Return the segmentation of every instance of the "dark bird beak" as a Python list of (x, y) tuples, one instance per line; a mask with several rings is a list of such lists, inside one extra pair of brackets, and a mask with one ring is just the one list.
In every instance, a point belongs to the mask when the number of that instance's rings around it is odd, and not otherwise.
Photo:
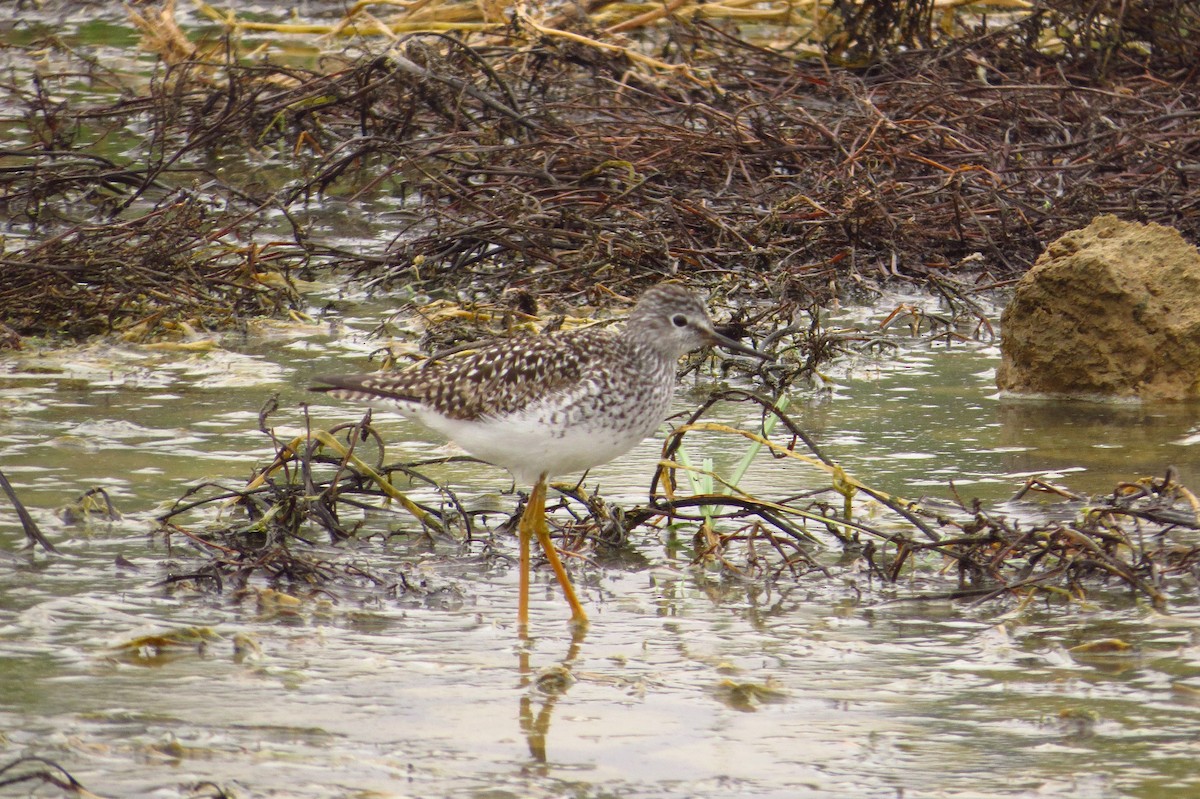
[(775, 360), (774, 356), (759, 351), (750, 346), (742, 344), (734, 339), (713, 330), (711, 343), (729, 351), (757, 358), (766, 361), (771, 361)]

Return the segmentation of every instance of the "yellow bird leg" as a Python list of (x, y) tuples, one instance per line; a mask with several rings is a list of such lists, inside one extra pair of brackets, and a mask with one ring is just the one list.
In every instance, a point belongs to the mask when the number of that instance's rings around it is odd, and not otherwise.
[(545, 502), (548, 479), (544, 474), (533, 488), (526, 511), (526, 515), (536, 511), (529, 520), (546, 557), (554, 571), (565, 598), (572, 610), (571, 623), (577, 626), (586, 627), (588, 621), (586, 613), (578, 599), (572, 584), (550, 537), (545, 512)]

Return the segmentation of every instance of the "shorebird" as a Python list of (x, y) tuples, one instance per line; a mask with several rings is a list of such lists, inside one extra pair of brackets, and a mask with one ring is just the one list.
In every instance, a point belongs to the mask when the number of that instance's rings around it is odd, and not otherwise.
[(401, 372), (319, 377), (312, 390), (401, 412), (449, 438), (478, 459), (507, 469), (518, 484), (533, 486), (518, 525), (520, 556), (518, 625), (527, 628), (531, 538), (536, 536), (572, 611), (572, 623), (586, 625), (587, 617), (551, 540), (545, 517), (546, 491), (550, 478), (582, 472), (623, 455), (659, 427), (667, 415), (675, 387), (678, 358), (708, 344), (767, 360), (771, 358), (716, 331), (704, 303), (688, 289), (667, 282), (649, 289), (640, 297), (622, 329), (616, 331), (594, 328), (493, 340), (461, 356), (433, 359)]

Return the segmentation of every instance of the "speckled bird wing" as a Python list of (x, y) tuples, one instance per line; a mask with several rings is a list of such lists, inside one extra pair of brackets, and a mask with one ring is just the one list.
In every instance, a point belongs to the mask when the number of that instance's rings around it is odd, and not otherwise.
[(519, 412), (538, 402), (558, 395), (601, 390), (588, 375), (594, 371), (595, 353), (613, 346), (614, 336), (606, 331), (590, 329), (542, 336), (533, 336), (490, 342), (471, 352), (428, 361), (416, 367), (396, 373), (322, 378), (333, 386), (331, 393), (345, 399), (394, 403), (402, 409), (408, 405), (414, 410), (420, 406), (451, 419), (468, 420), (490, 417), (501, 417)]
[(533, 336), (490, 343), (469, 354), (430, 363), (413, 371), (414, 382), (420, 386), (419, 402), (448, 418), (469, 420), (484, 417), (501, 417), (520, 412), (536, 402), (567, 392), (579, 391), (588, 384), (586, 377), (594, 361), (596, 350), (612, 346), (613, 335), (601, 330), (585, 330), (542, 336)]

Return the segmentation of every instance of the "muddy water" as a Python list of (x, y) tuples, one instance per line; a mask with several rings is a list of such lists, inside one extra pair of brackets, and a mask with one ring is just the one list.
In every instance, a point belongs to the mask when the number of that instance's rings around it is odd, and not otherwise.
[[(374, 343), (353, 333), (331, 338), (320, 328), (285, 328), (197, 353), (129, 347), (5, 355), (0, 364), (0, 435), (4, 469), (63, 557), (22, 552), (20, 527), (6, 503), (0, 509), (0, 640), (0, 758), (35, 755), (52, 759), (100, 796), (189, 796), (208, 781), (237, 796), (721, 797), (1184, 796), (1200, 791), (1194, 764), (1200, 745), (1200, 607), (1183, 597), (1165, 617), (1116, 595), (1082, 605), (979, 605), (900, 601), (908, 588), (813, 576), (770, 585), (734, 581), (689, 565), (661, 535), (644, 532), (634, 543), (641, 565), (582, 565), (575, 574), (594, 623), (585, 637), (572, 638), (551, 580), (540, 574), (532, 602), (532, 639), (521, 645), (514, 630), (516, 575), (506, 562), (409, 534), (320, 550), (331, 562), (355, 563), (413, 590), (390, 593), (350, 581), (288, 601), (260, 589), (240, 595), (172, 589), (161, 582), (200, 563), (186, 539), (151, 536), (153, 513), (191, 486), (210, 479), (234, 486), (272, 451), (257, 427), (257, 410), (273, 391), (280, 394), (279, 429), (301, 426), (302, 388), (313, 373), (354, 369)], [(942, 349), (910, 340), (888, 358), (847, 360), (829, 373), (831, 391), (797, 393), (791, 413), (858, 478), (898, 494), (948, 497), (951, 478), (965, 497), (1004, 498), (1034, 474), (1088, 492), (1174, 465), (1196, 485), (1193, 409), (1092, 406), (1000, 401), (990, 385), (997, 352), (984, 344)], [(642, 501), (660, 442), (652, 441), (588, 478), (611, 500), (630, 507)], [(488, 467), (464, 464), (443, 475), (470, 502), (497, 508), (486, 523), (494, 529), (515, 506), (506, 475)], [(761, 496), (788, 495), (828, 479), (766, 460), (746, 481)], [(104, 486), (124, 516), (68, 526), (54, 512), (92, 486)], [(434, 452), (437, 440), (399, 418), (379, 419), (394, 450)], [(1068, 647), (1118, 637), (1134, 647), (1120, 656), (1075, 656)], [(313, 419), (324, 426), (358, 417), (356, 409), (318, 399)], [(370, 522), (403, 532), (412, 523), (394, 515)], [(700, 446), (694, 456), (729, 461), (729, 453)], [(348, 321), (351, 330), (371, 327), (374, 310)], [(846, 313), (840, 324), (870, 325), (869, 314)], [(497, 535), (490, 546), (512, 554), (512, 539)], [(746, 409), (725, 407), (725, 420), (742, 422)]]

